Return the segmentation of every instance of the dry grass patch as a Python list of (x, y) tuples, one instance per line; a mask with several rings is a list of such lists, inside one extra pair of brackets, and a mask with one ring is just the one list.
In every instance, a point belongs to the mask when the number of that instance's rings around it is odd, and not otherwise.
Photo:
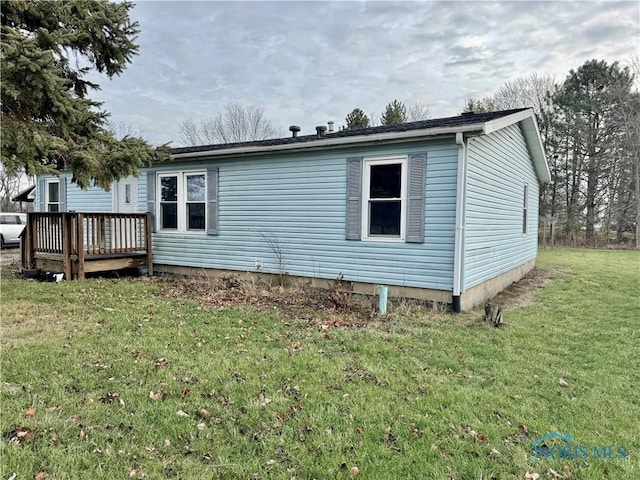
[(567, 274), (567, 270), (558, 268), (540, 268), (536, 267), (529, 272), (521, 279), (508, 287), (489, 300), (490, 302), (501, 306), (507, 309), (515, 309), (529, 306), (533, 304), (536, 296), (546, 287), (550, 285), (556, 280)]
[(335, 280), (331, 289), (314, 288), (304, 283), (285, 287), (272, 285), (261, 280), (247, 281), (236, 275), (230, 275), (220, 278), (201, 278), (165, 277), (159, 280), (161, 288), (158, 293), (165, 298), (193, 300), (203, 305), (212, 306), (223, 309), (240, 306), (248, 307), (261, 312), (278, 313), (282, 318), (301, 320), (321, 326), (360, 327), (376, 318), (377, 299), (373, 297), (352, 293), (350, 282)]

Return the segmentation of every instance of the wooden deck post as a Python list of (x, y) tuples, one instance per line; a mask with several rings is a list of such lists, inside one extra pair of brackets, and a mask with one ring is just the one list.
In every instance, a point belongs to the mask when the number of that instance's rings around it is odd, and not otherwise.
[(64, 263), (64, 273), (66, 281), (71, 281), (72, 279), (71, 249), (72, 241), (72, 230), (71, 223), (73, 214), (67, 213), (63, 213), (62, 224), (62, 244)]
[(84, 261), (84, 215), (81, 213), (76, 214), (77, 229), (76, 227), (77, 235), (77, 279), (81, 280), (85, 280)]
[(26, 249), (25, 256), (25, 262), (27, 264), (22, 266), (25, 268), (32, 269), (35, 265), (34, 253), (35, 235), (35, 228), (36, 218), (34, 214), (28, 213), (28, 217), (27, 226), (25, 230), (25, 239), (26, 241), (24, 247)]
[(145, 219), (145, 250), (147, 255), (146, 259), (148, 270), (148, 275), (153, 276), (152, 246), (152, 237), (151, 218), (151, 214), (147, 212)]

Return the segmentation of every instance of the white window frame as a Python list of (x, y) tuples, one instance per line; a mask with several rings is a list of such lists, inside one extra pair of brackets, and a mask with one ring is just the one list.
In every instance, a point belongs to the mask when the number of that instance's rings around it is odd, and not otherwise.
[[(373, 157), (363, 159), (362, 209), (361, 214), (361, 239), (365, 241), (389, 242), (392, 243), (405, 242), (406, 234), (407, 187), (408, 175), (408, 156), (403, 156)], [(401, 164), (401, 186), (400, 199), (400, 234), (398, 237), (385, 235), (369, 235), (370, 213), (369, 205), (371, 200), (370, 195), (371, 166)], [(387, 201), (396, 199), (383, 199)]]
[[(60, 212), (60, 193), (61, 195), (60, 186), (60, 179), (48, 179), (45, 183), (45, 190), (44, 194), (45, 196), (45, 212), (51, 212), (48, 207), (51, 205), (57, 205), (58, 207), (56, 212)], [(49, 194), (49, 184), (57, 184), (58, 188), (58, 201), (54, 202), (50, 201)]]
[[(207, 171), (195, 170), (197, 171), (182, 171), (160, 172), (156, 175), (156, 181), (157, 193), (156, 197), (157, 227), (158, 232), (202, 235), (207, 234), (208, 216), (207, 192), (208, 186)], [(162, 211), (161, 209), (162, 199), (161, 178), (177, 177), (177, 229), (162, 229)], [(203, 203), (205, 207), (204, 229), (192, 230), (188, 230), (187, 205), (190, 203)], [(197, 176), (198, 175), (204, 176), (205, 182), (204, 188), (205, 196), (204, 200), (200, 202), (187, 201), (187, 178), (190, 176)]]
[(529, 199), (528, 201), (529, 191), (529, 184), (524, 182), (523, 189), (523, 197), (522, 220), (522, 236), (526, 236), (528, 233), (529, 209), (528, 208)]

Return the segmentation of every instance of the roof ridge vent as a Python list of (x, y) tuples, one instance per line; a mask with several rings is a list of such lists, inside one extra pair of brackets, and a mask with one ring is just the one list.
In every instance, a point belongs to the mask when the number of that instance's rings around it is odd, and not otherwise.
[(291, 125), (289, 128), (289, 131), (292, 132), (292, 137), (297, 137), (297, 135), (300, 131), (301, 129), (300, 127), (295, 125)]

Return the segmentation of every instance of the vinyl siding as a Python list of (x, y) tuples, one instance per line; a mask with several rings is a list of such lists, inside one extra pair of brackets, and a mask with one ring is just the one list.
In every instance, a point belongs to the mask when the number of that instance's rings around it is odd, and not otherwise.
[[(153, 236), (154, 262), (160, 264), (279, 273), (278, 257), (268, 241), (278, 245), (282, 252), (285, 271), (291, 275), (335, 279), (341, 272), (346, 280), (373, 283), (452, 290), (453, 249), (457, 150), (453, 140), (433, 141), (376, 148), (335, 150), (316, 153), (295, 153), (191, 163), (174, 162), (157, 168), (157, 172), (172, 171), (201, 170), (209, 166), (219, 166), (219, 234), (214, 236), (203, 234), (183, 234), (156, 232)], [(345, 240), (346, 188), (346, 161), (348, 157), (404, 154), (427, 151), (425, 222), (425, 242), (417, 244)], [(138, 206), (146, 202), (147, 177), (141, 174), (138, 187)], [(255, 264), (256, 259), (263, 261), (263, 268), (257, 271)]]
[[(538, 200), (539, 186), (524, 138), (518, 125), (512, 125), (486, 136), (473, 137), (468, 140), (464, 239), (463, 282), (465, 290), (510, 270), (536, 257), (537, 250)], [(528, 186), (528, 209), (527, 234), (522, 234), (523, 212), (523, 194), (525, 182)]]
[[(67, 211), (89, 212), (107, 213), (113, 211), (113, 207), (112, 192), (107, 192), (99, 187), (91, 186), (84, 191), (76, 184), (71, 182), (71, 174), (65, 173), (59, 177), (66, 177), (67, 181), (66, 186), (66, 207)], [(35, 211), (39, 211), (40, 207), (40, 199), (43, 194), (38, 187), (36, 188), (35, 205)], [(59, 178), (52, 175), (43, 175), (38, 178), (48, 180)]]

